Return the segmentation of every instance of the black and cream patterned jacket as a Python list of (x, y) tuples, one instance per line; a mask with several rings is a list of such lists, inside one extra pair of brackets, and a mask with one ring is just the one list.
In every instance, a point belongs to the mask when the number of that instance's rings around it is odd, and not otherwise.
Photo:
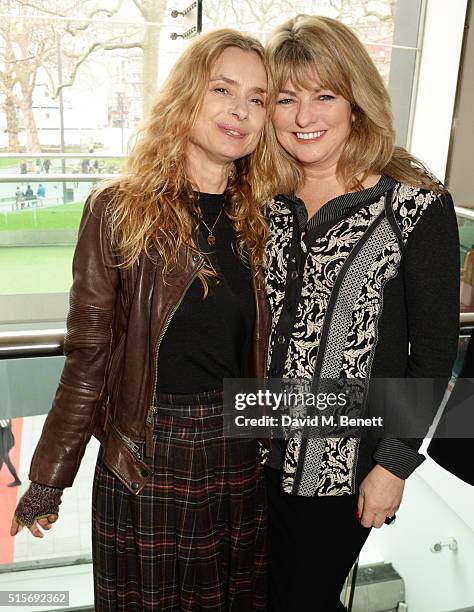
[[(360, 379), (367, 388), (372, 376), (385, 377), (394, 376), (449, 377), (456, 352), (458, 333), (459, 257), (456, 220), (451, 198), (399, 183), (384, 175), (374, 188), (336, 198), (322, 207), (303, 229), (320, 224), (321, 229), (312, 243), (307, 244), (303, 270), (291, 273), (290, 249), (299, 248), (305, 204), (293, 196), (276, 196), (270, 205), (270, 237), (267, 248), (268, 262), (266, 284), (273, 315), (268, 365), (270, 374), (282, 378), (312, 380), (316, 378)], [(371, 442), (359, 437), (334, 438), (306, 437), (297, 429), (284, 446), (282, 483), (284, 492), (304, 496), (353, 494), (375, 463), (379, 463), (405, 479), (425, 458), (417, 452), (420, 442), (392, 438)], [(288, 307), (290, 277), (300, 276), (298, 294), (290, 327), (281, 331)], [(277, 373), (275, 355), (282, 346), (281, 368)]]

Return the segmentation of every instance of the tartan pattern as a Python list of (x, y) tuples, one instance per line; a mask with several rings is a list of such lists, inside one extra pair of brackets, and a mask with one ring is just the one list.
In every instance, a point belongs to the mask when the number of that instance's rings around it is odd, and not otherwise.
[(99, 452), (94, 479), (92, 509), (92, 536), (94, 567), (95, 608), (97, 612), (124, 610), (131, 611), (151, 611), (198, 612), (202, 610), (241, 612), (266, 609), (266, 558), (265, 551), (266, 529), (266, 502), (262, 469), (258, 461), (256, 440), (226, 439), (222, 436), (222, 392), (210, 392), (193, 395), (159, 395), (154, 428), (153, 478), (138, 495), (132, 495), (102, 462), (102, 447)]

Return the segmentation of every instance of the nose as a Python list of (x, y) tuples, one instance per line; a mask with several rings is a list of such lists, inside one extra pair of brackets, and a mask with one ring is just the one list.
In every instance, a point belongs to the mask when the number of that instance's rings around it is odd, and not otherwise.
[(248, 104), (246, 98), (243, 96), (236, 96), (233, 100), (230, 110), (233, 116), (240, 120), (247, 118), (249, 113)]
[(304, 128), (316, 122), (316, 116), (317, 114), (316, 109), (313, 104), (309, 101), (301, 100), (298, 105), (297, 112), (295, 118), (295, 122), (299, 127)]

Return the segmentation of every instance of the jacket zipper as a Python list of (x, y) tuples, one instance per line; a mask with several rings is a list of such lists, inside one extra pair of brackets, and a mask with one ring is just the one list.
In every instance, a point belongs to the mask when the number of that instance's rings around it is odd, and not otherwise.
[[(167, 318), (158, 338), (155, 352), (153, 384), (152, 389), (152, 397), (154, 402), (157, 377), (158, 359), (159, 349), (163, 338), (168, 328), (172, 318), (179, 307), (187, 291), (201, 268), (200, 265), (194, 272), (187, 284), (179, 300)], [(145, 457), (151, 457), (153, 453), (153, 445), (152, 441), (154, 416), (157, 410), (157, 406), (153, 403), (149, 408), (147, 413), (145, 435)]]
[(141, 459), (142, 457), (140, 450), (140, 446), (137, 444), (127, 436), (125, 434), (121, 434), (121, 437), (128, 448), (136, 455), (138, 459)]
[(107, 425), (109, 414), (110, 397), (108, 393), (107, 394), (105, 405), (105, 413), (103, 426), (103, 430), (105, 431), (107, 427)]
[(155, 405), (151, 405), (147, 413), (145, 431), (145, 454), (148, 458), (152, 456), (152, 446), (153, 426), (154, 414), (156, 413), (157, 409)]

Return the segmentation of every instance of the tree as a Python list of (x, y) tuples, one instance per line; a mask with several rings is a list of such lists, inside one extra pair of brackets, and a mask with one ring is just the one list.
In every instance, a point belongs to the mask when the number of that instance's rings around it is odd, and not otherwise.
[(34, 27), (34, 23), (16, 18), (8, 20), (1, 20), (0, 25), (0, 37), (3, 54), (3, 69), (0, 73), (0, 90), (5, 95), (3, 104), (6, 114), (10, 150), (14, 147), (18, 150), (18, 124), (16, 116), (16, 108), (20, 109), (27, 133), (28, 151), (37, 152), (41, 150), (33, 112), (33, 93), (36, 83), (39, 68), (47, 62), (55, 48), (50, 44), (51, 34), (51, 27), (48, 32), (40, 31)]
[[(91, 55), (100, 50), (107, 51), (137, 48), (141, 49), (143, 54), (142, 75), (142, 85), (143, 107), (144, 114), (147, 112), (157, 88), (158, 70), (158, 62), (157, 62), (161, 28), (159, 24), (163, 19), (166, 7), (166, 0), (131, 0), (144, 19), (144, 25), (139, 31), (135, 28), (128, 28), (127, 32), (118, 36), (101, 39), (97, 32), (90, 31), (92, 24), (77, 26), (69, 25), (65, 32), (81, 43), (79, 47), (81, 51), (66, 50), (67, 45), (65, 44), (65, 55), (71, 63), (71, 68), (68, 80), (58, 86), (55, 96), (60, 88), (73, 86), (78, 71), (83, 64)], [(105, 14), (108, 18), (118, 13), (123, 4), (123, 0), (118, 0), (114, 9), (95, 8), (86, 17), (90, 19), (99, 14)], [(78, 34), (89, 33), (85, 39)], [(63, 12), (56, 15), (65, 16)]]
[[(157, 78), (158, 80), (157, 62), (161, 30), (159, 25), (147, 25), (142, 43), (143, 57), (143, 101), (144, 115), (149, 109), (154, 95), (157, 89)], [(163, 19), (166, 6), (166, 0), (161, 1), (153, 0), (133, 0), (135, 4), (143, 16), (145, 20), (149, 22), (160, 23)]]
[[(122, 32), (113, 31), (104, 36), (104, 29), (93, 22), (94, 18), (109, 18), (118, 14), (125, 0), (117, 0), (112, 8), (101, 6), (101, 0), (6, 0), (0, 0), (0, 11), (11, 13), (12, 17), (0, 23), (0, 36), (3, 40), (0, 44), (0, 63), (5, 67), (0, 72), (0, 91), (3, 95), (3, 106), (6, 116), (10, 150), (19, 150), (18, 134), (17, 109), (21, 111), (27, 133), (28, 151), (41, 151), (33, 110), (33, 93), (39, 74), (45, 73), (53, 97), (57, 97), (60, 90), (73, 85), (79, 71), (88, 59), (100, 53), (122, 49), (141, 49), (143, 54), (142, 77), (143, 109), (147, 112), (157, 87), (157, 61), (160, 36), (160, 22), (164, 15), (167, 0), (130, 0), (146, 21), (151, 23), (138, 27), (134, 26), (122, 27)], [(58, 54), (59, 40), (64, 67), (62, 83), (58, 82)], [(86, 19), (81, 22), (77, 15)]]
[(8, 141), (8, 151), (13, 152), (18, 151), (20, 147), (18, 136), (19, 129), (16, 110), (17, 106), (17, 100), (14, 94), (14, 88), (16, 80), (13, 70), (14, 66), (14, 55), (10, 40), (8, 33), (4, 38), (5, 49), (3, 70), (0, 70), (0, 90), (4, 95), (2, 106), (5, 113), (7, 127)]
[(389, 40), (392, 36), (396, 0), (226, 0), (204, 0), (204, 12), (206, 27), (234, 27), (256, 35), (263, 42), (266, 36), (280, 23), (300, 13), (326, 15), (340, 20), (354, 29), (364, 41), (372, 39), (375, 45), (370, 50), (377, 65), (386, 79), (388, 74), (390, 49), (386, 47), (376, 47), (375, 43)]
[[(53, 97), (57, 97), (60, 91), (73, 85), (86, 64), (119, 50), (129, 51), (135, 49), (142, 54), (141, 78), (143, 111), (147, 112), (157, 88), (158, 72), (158, 54), (162, 22), (165, 14), (166, 0), (0, 0), (0, 11), (12, 15), (0, 22), (0, 102), (5, 112), (10, 150), (18, 150), (18, 114), (22, 116), (27, 133), (28, 150), (39, 151), (40, 145), (33, 112), (33, 91), (38, 82), (46, 81)], [(373, 41), (370, 50), (382, 73), (387, 78), (391, 48), (380, 43), (390, 43), (396, 0), (204, 0), (204, 30), (220, 26), (233, 27), (256, 34), (261, 39), (286, 18), (296, 14), (320, 12), (340, 19), (355, 29), (364, 41)], [(143, 25), (129, 24), (104, 28), (102, 22), (122, 15), (124, 9), (135, 10), (143, 19)], [(61, 58), (63, 78), (58, 78), (58, 58)]]

